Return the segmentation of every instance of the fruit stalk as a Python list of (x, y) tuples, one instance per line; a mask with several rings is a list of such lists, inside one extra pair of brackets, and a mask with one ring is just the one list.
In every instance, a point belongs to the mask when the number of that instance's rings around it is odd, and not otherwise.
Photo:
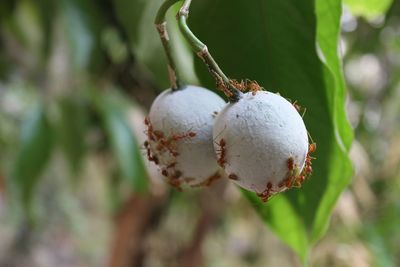
[(182, 86), (175, 62), (172, 53), (169, 36), (167, 30), (166, 13), (170, 7), (174, 4), (180, 0), (165, 0), (161, 6), (158, 11), (154, 22), (162, 43), (167, 59), (167, 64), (168, 72), (172, 90), (177, 90)]
[(203, 42), (198, 39), (190, 29), (187, 24), (187, 19), (189, 15), (189, 8), (192, 0), (185, 0), (182, 5), (177, 15), (178, 24), (181, 31), (183, 35), (188, 42), (196, 53), (202, 60), (206, 65), (209, 71), (216, 81), (217, 87), (222, 90), (231, 102), (235, 102), (239, 100), (242, 94), (241, 91), (231, 84), (230, 80), (223, 72), (208, 50), (207, 46)]

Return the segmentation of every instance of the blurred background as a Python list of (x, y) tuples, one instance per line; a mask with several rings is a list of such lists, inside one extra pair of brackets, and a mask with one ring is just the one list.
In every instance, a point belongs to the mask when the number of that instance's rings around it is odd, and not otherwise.
[[(144, 159), (144, 117), (153, 99), (163, 88), (167, 72), (163, 61), (154, 61), (162, 73), (158, 78), (139, 63), (155, 51), (150, 45), (145, 47), (126, 31), (127, 22), (121, 19), (123, 1), (35, 0), (2, 0), (0, 4), (0, 266), (76, 267), (97, 266), (119, 267), (138, 266), (154, 267), (163, 266), (301, 266), (295, 254), (268, 229), (236, 187), (221, 180), (208, 189), (185, 190), (184, 194), (172, 190), (163, 183), (156, 167)], [(314, 247), (311, 256), (311, 266), (400, 266), (400, 185), (400, 1), (395, 1), (386, 11), (357, 16), (357, 8), (343, 10), (341, 45), (348, 91), (347, 104), (348, 117), (355, 132), (355, 139), (350, 155), (356, 170), (351, 184), (343, 193), (337, 203), (327, 235)], [(135, 28), (137, 34), (155, 34), (151, 20), (160, 2), (155, 1), (155, 6), (132, 11), (131, 27)], [(187, 80), (197, 83), (193, 65), (193, 58), (187, 47), (175, 41), (174, 45), (180, 52), (178, 56)], [(136, 21), (135, 12), (145, 12), (147, 24), (143, 26)], [(175, 29), (171, 29), (172, 35), (179, 39)]]

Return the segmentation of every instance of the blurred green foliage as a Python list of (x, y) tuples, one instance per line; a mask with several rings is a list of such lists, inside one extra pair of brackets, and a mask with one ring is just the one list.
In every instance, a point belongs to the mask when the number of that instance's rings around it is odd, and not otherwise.
[(148, 180), (146, 171), (143, 165), (143, 160), (140, 154), (140, 149), (127, 119), (124, 115), (126, 108), (130, 103), (121, 98), (123, 97), (111, 91), (95, 96), (95, 104), (101, 117), (106, 134), (110, 141), (112, 150), (118, 163), (118, 167), (123, 178), (138, 192), (147, 192)]
[(21, 135), (19, 152), (18, 152), (12, 176), (12, 182), (15, 183), (15, 191), (17, 191), (26, 212), (30, 220), (32, 220), (32, 198), (42, 173), (50, 158), (52, 147), (53, 133), (43, 106), (39, 105), (29, 113), (22, 123)]
[(344, 2), (348, 7), (354, 15), (358, 15), (371, 19), (375, 18), (375, 17), (384, 15), (386, 12), (390, 7), (393, 1), (394, 0), (344, 0)]

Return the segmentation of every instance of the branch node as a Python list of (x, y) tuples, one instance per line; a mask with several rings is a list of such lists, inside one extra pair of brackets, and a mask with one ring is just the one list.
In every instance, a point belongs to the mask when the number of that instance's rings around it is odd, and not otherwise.
[(159, 24), (155, 24), (156, 26), (156, 28), (159, 34), (161, 39), (165, 39), (163, 40), (169, 41), (169, 37), (166, 24), (167, 25), (166, 21), (163, 21), (165, 22)]
[(196, 53), (198, 56), (199, 57), (203, 59), (204, 59), (205, 55), (207, 55), (209, 53), (208, 48), (205, 44), (202, 49)]
[(189, 16), (189, 11), (188, 7), (182, 7), (179, 11), (177, 15), (177, 20), (180, 17), (185, 17), (187, 19)]

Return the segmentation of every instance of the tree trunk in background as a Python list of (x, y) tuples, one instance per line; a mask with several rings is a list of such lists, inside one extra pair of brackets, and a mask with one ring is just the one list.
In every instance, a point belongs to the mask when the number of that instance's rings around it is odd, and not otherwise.
[(115, 230), (114, 239), (111, 244), (110, 257), (107, 267), (137, 267), (142, 266), (142, 264), (144, 253), (143, 246), (147, 231), (151, 228), (154, 217), (158, 217), (161, 213), (167, 198), (164, 196), (142, 195), (133, 195), (126, 203), (116, 218), (115, 223)]
[(202, 212), (193, 233), (192, 241), (181, 253), (177, 265), (179, 267), (201, 267), (205, 266), (203, 254), (202, 245), (209, 232), (212, 230), (218, 220), (223, 216), (226, 204), (222, 197), (227, 187), (227, 180), (220, 179), (213, 183), (211, 188), (205, 188), (201, 195), (200, 201), (200, 205)]

